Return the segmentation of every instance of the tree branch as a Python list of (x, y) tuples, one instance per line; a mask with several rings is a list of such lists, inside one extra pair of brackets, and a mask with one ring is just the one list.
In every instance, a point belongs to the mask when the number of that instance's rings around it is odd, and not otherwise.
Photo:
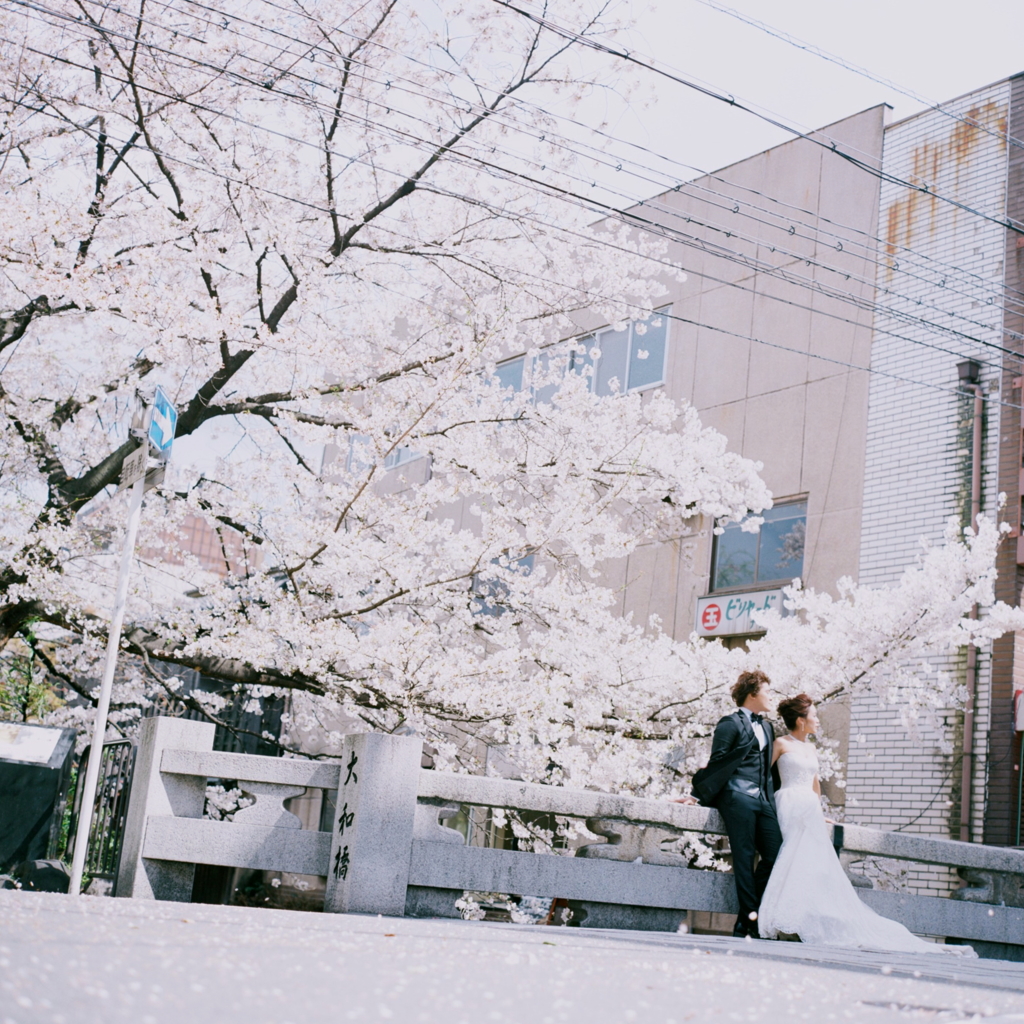
[(39, 295), (7, 317), (0, 317), (0, 351), (21, 340), (34, 320), (46, 316), (51, 316), (79, 308), (73, 301), (51, 308), (47, 295)]

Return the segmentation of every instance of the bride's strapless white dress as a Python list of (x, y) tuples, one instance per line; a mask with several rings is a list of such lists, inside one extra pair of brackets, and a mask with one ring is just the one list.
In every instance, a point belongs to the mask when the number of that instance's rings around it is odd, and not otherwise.
[(783, 844), (771, 874), (758, 913), (758, 931), (762, 938), (777, 938), (780, 934), (798, 935), (803, 942), (846, 947), (905, 952), (945, 952), (974, 956), (970, 947), (938, 944), (920, 939), (897, 922), (880, 916), (862, 902), (844, 871), (832, 845), (827, 824), (813, 782), (818, 770), (817, 753), (809, 743), (795, 742), (777, 761), (782, 782), (775, 798)]

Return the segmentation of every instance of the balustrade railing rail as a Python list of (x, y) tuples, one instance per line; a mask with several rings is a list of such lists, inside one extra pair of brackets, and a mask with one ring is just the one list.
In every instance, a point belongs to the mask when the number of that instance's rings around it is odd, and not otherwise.
[[(685, 833), (724, 834), (724, 823), (715, 809), (483, 777), (450, 774), (420, 769), (421, 744), (416, 738), (368, 734), (346, 737), (340, 761), (329, 763), (213, 752), (213, 727), (203, 723), (158, 718), (144, 721), (117, 895), (188, 901), (196, 863), (327, 876), (325, 911), (455, 916), (454, 902), (466, 890), (567, 898), (586, 926), (675, 927), (687, 911), (737, 912), (731, 875), (691, 867), (686, 857), (669, 847)], [(839, 825), (834, 842), (841, 851), (957, 868), (969, 884), (946, 899), (859, 888), (860, 897), (875, 909), (920, 934), (972, 942), (994, 954), (1016, 958), (1024, 952), (1024, 851)], [(466, 846), (463, 834), (442, 824), (466, 805), (585, 819), (590, 830), (605, 838), (568, 856)], [(333, 832), (304, 831), (282, 803), (309, 787), (337, 791)], [(257, 800), (228, 822), (202, 819), (207, 777), (234, 779)]]

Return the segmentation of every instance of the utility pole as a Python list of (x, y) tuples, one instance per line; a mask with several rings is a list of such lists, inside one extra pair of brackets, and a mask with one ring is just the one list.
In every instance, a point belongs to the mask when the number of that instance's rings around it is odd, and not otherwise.
[[(966, 687), (967, 693), (964, 708), (961, 772), (960, 841), (972, 842), (972, 804), (975, 756), (974, 751), (975, 711), (978, 674), (978, 647), (972, 642), (967, 649)], [(979, 382), (981, 366), (974, 360), (964, 360), (957, 364), (961, 390), (973, 395), (970, 528), (977, 532), (981, 505), (984, 399), (984, 392)], [(969, 612), (970, 619), (977, 619), (979, 610), (976, 603)]]

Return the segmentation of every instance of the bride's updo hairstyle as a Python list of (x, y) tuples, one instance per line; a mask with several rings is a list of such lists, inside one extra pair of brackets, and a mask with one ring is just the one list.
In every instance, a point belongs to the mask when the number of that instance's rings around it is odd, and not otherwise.
[(796, 726), (799, 718), (805, 717), (813, 704), (812, 700), (805, 692), (781, 701), (778, 705), (778, 711), (783, 719), (788, 730), (792, 731)]

